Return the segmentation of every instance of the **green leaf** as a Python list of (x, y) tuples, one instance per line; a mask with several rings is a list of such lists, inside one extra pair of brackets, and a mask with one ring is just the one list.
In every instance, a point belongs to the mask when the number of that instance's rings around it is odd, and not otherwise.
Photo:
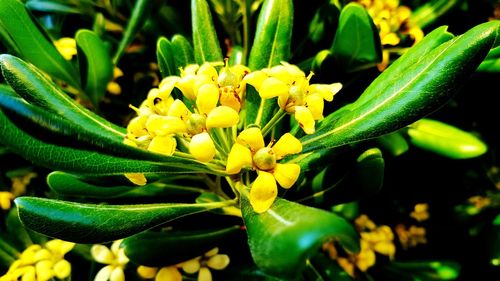
[(383, 158), (382, 153), (378, 148), (372, 148), (367, 150), (360, 155), (357, 160), (357, 164), (354, 177), (355, 177), (358, 188), (360, 188), (362, 194), (373, 194), (379, 191), (383, 184), (384, 176), (385, 162)]
[(317, 9), (309, 25), (308, 29), (309, 37), (311, 41), (317, 44), (332, 32), (329, 31), (336, 29), (338, 23), (340, 12), (340, 8), (338, 4), (334, 1), (329, 1)]
[[(277, 65), (282, 61), (287, 61), (290, 57), (290, 51), (293, 21), (293, 2), (290, 0), (266, 0), (263, 4), (259, 15), (255, 34), (255, 38), (249, 56), (249, 67), (252, 71)], [(276, 102), (274, 99), (262, 100), (256, 91), (248, 91), (246, 104), (244, 109), (246, 114), (245, 125), (256, 124), (263, 126), (272, 116), (276, 107)]]
[(79, 89), (80, 84), (76, 70), (69, 62), (65, 60), (55, 47), (43, 33), (39, 30), (39, 26), (35, 24), (22, 3), (17, 0), (2, 0), (0, 3), (0, 38), (3, 43), (9, 44), (7, 47), (16, 52), (24, 59), (35, 65), (51, 76), (66, 82), (74, 88)]
[(234, 201), (229, 201), (205, 204), (173, 204), (168, 203), (162, 204), (124, 205), (104, 205), (69, 202), (44, 198), (28, 197), (17, 197), (15, 201), (22, 223), (30, 229), (48, 236), (78, 243), (100, 243), (124, 238), (181, 217), (230, 205)]
[(95, 33), (89, 30), (85, 30), (81, 29), (76, 33), (75, 38), (78, 49), (78, 58), (80, 69), (82, 85), (87, 96), (95, 107), (97, 108), (106, 91), (108, 82), (112, 81), (113, 75), (113, 66), (107, 47)]
[(429, 26), (433, 23), (441, 18), (446, 13), (464, 3), (464, 0), (431, 0), (418, 6), (412, 13), (409, 21), (423, 29)]
[(500, 58), (496, 58), (498, 59), (488, 59), (483, 61), (480, 65), (477, 70), (480, 72), (484, 72), (499, 73), (500, 71)]
[(4, 78), (17, 93), (31, 104), (38, 106), (52, 113), (68, 120), (72, 122), (86, 127), (90, 130), (94, 130), (98, 132), (105, 132), (111, 136), (112, 134), (118, 140), (122, 140), (125, 136), (125, 129), (113, 124), (85, 108), (70, 98), (57, 86), (35, 67), (16, 57), (6, 54), (0, 55), (0, 65)]
[(392, 262), (386, 267), (390, 268), (392, 273), (399, 273), (400, 281), (402, 277), (410, 277), (414, 280), (455, 280), (459, 276), (460, 268), (460, 264), (452, 261), (420, 261), (416, 262)]
[(258, 267), (268, 274), (278, 277), (291, 277), (298, 276), (305, 266), (307, 260), (315, 254), (322, 244), (332, 239), (339, 241), (341, 245), (351, 252), (359, 252), (359, 238), (352, 225), (342, 218), (333, 213), (277, 198), (269, 210), (261, 214), (257, 214), (251, 206), (247, 195), (242, 195), (241, 200), (241, 205), (244, 221), (247, 229), (249, 246), (254, 260)]
[(377, 137), (377, 142), (381, 147), (389, 152), (393, 157), (399, 156), (405, 153), (409, 149), (409, 145), (405, 138), (402, 136), (402, 132), (398, 131), (396, 132), (384, 135), (378, 138)]
[(206, 0), (192, 0), (191, 3), (192, 25), (192, 35), (194, 47), (194, 52), (197, 63), (201, 65), (205, 62), (223, 62), (223, 57), (222, 53), (213, 22), (209, 6)]
[(234, 45), (231, 49), (231, 53), (229, 55), (229, 65), (233, 66), (234, 65), (240, 65), (244, 64), (245, 56), (243, 47), (242, 47), (238, 45)]
[(210, 169), (204, 165), (196, 162), (192, 160), (179, 157), (167, 157), (151, 153), (143, 152), (151, 157), (161, 157), (168, 162), (160, 161), (145, 161), (103, 154), (96, 151), (91, 151), (81, 148), (73, 148), (45, 142), (36, 138), (19, 128), (0, 110), (0, 143), (8, 146), (11, 151), (42, 166), (57, 170), (59, 170), (90, 175), (120, 175), (126, 173), (143, 173), (147, 174), (166, 173), (193, 173), (200, 172), (211, 173)]
[(146, 21), (150, 16), (154, 5), (155, 5), (156, 1), (146, 0), (137, 0), (133, 8), (126, 27), (122, 38), (112, 59), (113, 65), (117, 65), (126, 48), (134, 39), (137, 33), (143, 26)]
[(160, 37), (157, 42), (156, 51), (157, 59), (160, 72), (163, 78), (169, 76), (177, 75), (178, 72), (171, 42), (165, 37)]
[[(187, 65), (195, 63), (194, 52), (193, 48), (187, 39), (183, 35), (176, 34), (171, 38), (172, 49), (177, 67), (184, 67)], [(180, 71), (176, 68), (177, 73)]]
[(436, 120), (428, 119), (421, 119), (408, 127), (407, 133), (412, 144), (422, 149), (427, 150), (448, 158), (457, 159), (464, 159), (477, 157), (483, 154), (487, 151), (487, 145), (473, 135), (455, 127)]
[(144, 232), (125, 239), (121, 244), (125, 251), (126, 256), (133, 262), (137, 264), (154, 267), (158, 267), (176, 264), (202, 255), (206, 252), (224, 243), (224, 239), (229, 239), (241, 230), (240, 226), (233, 226), (222, 229), (197, 231), (178, 231), (172, 230), (161, 232)]
[(30, 10), (49, 13), (72, 14), (82, 14), (86, 11), (80, 7), (76, 7), (71, 5), (60, 3), (55, 2), (57, 1), (35, 0), (28, 0), (25, 4), (26, 8)]
[(351, 72), (370, 67), (372, 67), (382, 59), (382, 49), (378, 30), (372, 20), (366, 9), (361, 5), (357, 3), (350, 3), (341, 10), (338, 26), (333, 43), (330, 50), (340, 66), (344, 68), (346, 72)]
[(112, 186), (103, 186), (90, 183), (79, 177), (74, 175), (58, 171), (50, 173), (47, 177), (47, 182), (51, 190), (60, 195), (90, 198), (117, 198), (130, 197), (135, 198), (143, 196), (151, 197), (166, 196), (171, 196), (189, 194), (198, 194), (204, 192), (204, 189), (193, 187), (160, 182), (155, 182), (147, 184), (143, 186), (132, 186), (128, 185)]
[(428, 35), (418, 44), (402, 56), (380, 75), (372, 83), (354, 103), (347, 105), (326, 117), (321, 123), (316, 133), (301, 138), (303, 145), (303, 153), (318, 149), (339, 146), (372, 138), (397, 130), (414, 122), (437, 109), (449, 100), (456, 90), (478, 66), (481, 61), (486, 55), (494, 42), (500, 25), (498, 21), (493, 21), (476, 26), (462, 35), (451, 40), (449, 35), (444, 28), (439, 28)]

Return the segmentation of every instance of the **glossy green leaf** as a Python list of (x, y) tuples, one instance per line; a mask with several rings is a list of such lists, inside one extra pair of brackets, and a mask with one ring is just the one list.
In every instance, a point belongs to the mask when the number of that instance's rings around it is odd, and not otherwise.
[(82, 85), (87, 96), (95, 107), (97, 108), (106, 91), (107, 85), (113, 78), (113, 65), (107, 48), (103, 41), (92, 31), (82, 29), (76, 33), (75, 38), (78, 50), (78, 56)]
[(37, 0), (28, 0), (25, 4), (26, 8), (31, 9), (29, 10), (49, 13), (72, 14), (81, 14), (85, 12), (84, 7), (80, 6), (81, 7), (76, 7), (70, 4), (57, 3), (57, 1)]
[(223, 56), (214, 26), (209, 6), (206, 0), (191, 0), (192, 28), (192, 35), (196, 62), (201, 65), (205, 62), (223, 62)]
[(80, 84), (76, 70), (69, 62), (65, 60), (52, 43), (40, 30), (28, 13), (22, 2), (15, 0), (2, 0), (0, 3), (0, 38), (3, 43), (8, 43), (10, 49), (17, 52), (19, 56), (40, 68), (51, 76), (66, 82), (74, 88), (79, 89)]
[(114, 137), (118, 140), (122, 140), (125, 136), (125, 129), (113, 124), (85, 108), (77, 103), (64, 93), (61, 89), (48, 79), (35, 67), (16, 57), (6, 54), (0, 55), (0, 65), (4, 78), (15, 91), (22, 97), (29, 102), (63, 118), (67, 119), (73, 123), (79, 124), (97, 132), (102, 132)]
[(30, 229), (48, 236), (79, 243), (100, 243), (124, 238), (181, 217), (230, 205), (234, 201), (229, 201), (205, 204), (176, 204), (170, 203), (160, 204), (128, 205), (109, 205), (77, 203), (43, 198), (29, 197), (17, 197), (15, 201), (22, 223)]
[(428, 119), (421, 119), (408, 127), (407, 133), (412, 144), (418, 147), (452, 159), (464, 159), (476, 157), (484, 154), (487, 150), (487, 145), (472, 134), (450, 125), (436, 120)]
[(441, 18), (444, 14), (462, 4), (463, 4), (463, 0), (431, 0), (418, 6), (413, 12), (409, 21), (423, 29)]
[(336, 214), (322, 210), (309, 207), (282, 199), (277, 198), (269, 210), (261, 214), (254, 213), (246, 194), (241, 197), (241, 207), (248, 235), (248, 241), (254, 262), (265, 272), (276, 277), (297, 277), (306, 265), (306, 260), (314, 255), (323, 243), (331, 239), (336, 240), (350, 252), (359, 252), (359, 238), (352, 225)]
[(355, 172), (355, 178), (358, 186), (362, 191), (363, 194), (373, 194), (379, 191), (382, 187), (384, 178), (385, 162), (383, 158), (382, 153), (378, 148), (371, 148), (362, 153), (358, 158), (356, 167)]
[(156, 51), (157, 59), (160, 72), (162, 77), (172, 76), (173, 75), (177, 75), (177, 70), (176, 63), (171, 42), (165, 37), (160, 37), (157, 42)]
[(301, 138), (303, 145), (303, 152), (330, 147), (339, 146), (372, 138), (397, 130), (414, 122), (437, 109), (449, 100), (456, 90), (476, 68), (489, 51), (497, 36), (500, 24), (497, 20), (479, 25), (452, 40), (444, 28), (437, 29), (402, 56), (380, 75), (372, 83), (354, 103), (347, 105), (325, 118), (315, 133)]
[(8, 147), (13, 152), (42, 166), (57, 170), (61, 170), (70, 172), (95, 175), (120, 175), (124, 173), (143, 173), (147, 174), (166, 173), (193, 173), (200, 172), (211, 173), (210, 169), (204, 165), (188, 159), (177, 157), (172, 158), (146, 152), (142, 153), (151, 157), (161, 157), (168, 162), (160, 161), (146, 161), (114, 156), (84, 149), (68, 147), (50, 143), (40, 140), (27, 133), (18, 127), (0, 110), (0, 142)]
[(162, 196), (172, 196), (186, 194), (198, 194), (204, 192), (204, 189), (182, 185), (159, 182), (150, 183), (143, 186), (120, 185), (118, 186), (102, 186), (84, 181), (83, 179), (75, 175), (57, 171), (50, 173), (47, 177), (47, 182), (51, 190), (60, 195), (68, 196), (92, 198), (116, 198), (131, 197), (135, 198), (143, 196), (153, 197)]
[(477, 70), (481, 72), (498, 73), (500, 72), (500, 58), (496, 59), (488, 59), (483, 61), (480, 65)]
[(125, 251), (126, 256), (133, 262), (137, 264), (154, 267), (158, 267), (176, 264), (202, 255), (206, 252), (224, 243), (224, 239), (231, 239), (231, 236), (241, 231), (240, 226), (232, 226), (227, 228), (198, 231), (178, 231), (172, 230), (161, 232), (154, 232), (152, 231), (140, 233), (125, 239), (121, 244)]
[(377, 142), (380, 146), (382, 148), (389, 152), (392, 156), (399, 156), (405, 153), (409, 149), (409, 145), (405, 138), (402, 136), (402, 132), (398, 131), (396, 132), (384, 135), (378, 138), (377, 137)]
[(451, 261), (419, 261), (417, 262), (393, 262), (387, 265), (390, 269), (392, 273), (397, 274), (400, 278), (407, 278), (411, 277), (414, 280), (427, 280), (431, 281), (446, 280), (455, 280), (459, 275), (460, 270), (460, 266), (458, 263)]
[(346, 72), (350, 72), (370, 67), (381, 61), (382, 57), (382, 50), (378, 31), (366, 9), (361, 5), (357, 3), (350, 3), (341, 10), (338, 26), (333, 43), (330, 50), (338, 63)]
[[(263, 4), (259, 15), (255, 34), (255, 38), (249, 56), (249, 67), (252, 71), (277, 65), (282, 61), (287, 61), (290, 57), (290, 51), (293, 21), (293, 2), (290, 0), (266, 0)], [(271, 99), (266, 100), (262, 100), (256, 91), (247, 91), (247, 100), (244, 108), (246, 115), (245, 125), (253, 124), (264, 125), (272, 116), (276, 107), (276, 101)]]
[(130, 15), (122, 38), (112, 59), (113, 65), (117, 65), (120, 59), (128, 45), (133, 41), (137, 33), (143, 26), (146, 21), (150, 16), (154, 5), (155, 5), (155, 1), (147, 0), (136, 0)]
[[(189, 64), (194, 64), (195, 62), (194, 56), (194, 52), (193, 48), (187, 39), (183, 35), (176, 34), (171, 38), (172, 49), (177, 67), (184, 67)], [(177, 68), (177, 74), (179, 71)]]

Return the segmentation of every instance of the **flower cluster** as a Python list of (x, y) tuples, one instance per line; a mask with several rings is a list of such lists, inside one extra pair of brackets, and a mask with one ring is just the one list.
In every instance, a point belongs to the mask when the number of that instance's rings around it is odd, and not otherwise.
[(179, 281), (183, 279), (179, 268), (181, 268), (185, 273), (190, 274), (198, 273), (197, 281), (212, 281), (212, 274), (210, 269), (219, 270), (225, 269), (229, 264), (230, 260), (228, 256), (224, 254), (218, 254), (219, 248), (214, 248), (203, 255), (187, 261), (174, 265), (162, 267), (161, 268), (141, 266), (137, 268), (138, 275), (146, 279), (164, 280)]
[(394, 235), (390, 227), (385, 225), (378, 226), (365, 215), (361, 215), (354, 221), (361, 238), (360, 242), (361, 250), (358, 254), (346, 253), (346, 255), (339, 255), (333, 243), (326, 243), (323, 247), (328, 253), (331, 259), (336, 260), (339, 265), (352, 277), (354, 277), (356, 269), (362, 272), (366, 272), (371, 267), (375, 265), (376, 259), (376, 253), (390, 257), (392, 259), (395, 254), (396, 248), (393, 241), (394, 239)]
[(412, 45), (418, 42), (423, 38), (424, 34), (420, 27), (411, 24), (409, 20), (412, 13), (411, 9), (409, 7), (401, 5), (399, 0), (354, 0), (364, 6), (373, 20), (379, 31), (381, 43), (384, 47), (382, 63), (378, 66), (381, 71), (388, 66), (390, 53), (386, 47), (393, 47), (401, 45), (406, 38), (410, 38)]
[[(334, 96), (342, 87), (341, 83), (325, 84), (310, 84), (312, 73), (307, 76), (297, 66), (284, 62), (276, 66), (252, 72), (244, 65), (228, 66), (227, 59), (225, 63), (205, 63), (201, 65), (189, 65), (182, 69), (180, 76), (165, 77), (157, 87), (150, 90), (145, 101), (138, 108), (131, 106), (138, 114), (128, 124), (126, 137), (123, 143), (168, 156), (174, 155), (190, 157), (204, 163), (211, 162), (229, 175), (233, 175), (251, 170), (256, 171), (257, 175), (250, 190), (250, 201), (255, 211), (264, 212), (271, 206), (277, 195), (277, 183), (284, 188), (290, 188), (296, 181), (300, 172), (299, 165), (292, 163), (277, 163), (286, 156), (302, 152), (302, 143), (291, 133), (284, 133), (276, 142), (271, 138), (268, 147), (264, 145), (266, 134), (288, 113), (293, 115), (307, 135), (315, 132), (315, 122), (323, 118), (324, 101), (332, 101)], [(247, 84), (254, 88), (263, 100), (276, 98), (280, 109), (271, 120), (261, 128), (255, 124), (251, 124), (241, 130), (245, 112), (245, 103)], [(129, 180), (138, 185), (145, 185), (147, 180), (142, 173), (125, 174)]]
[(106, 264), (107, 265), (100, 269), (96, 276), (94, 280), (99, 281), (104, 281), (108, 280), (113, 281), (125, 281), (125, 276), (124, 269), (129, 260), (125, 254), (123, 248), (120, 248), (120, 244), (123, 240), (118, 240), (113, 242), (110, 248), (106, 247), (107, 246), (97, 244), (92, 246), (91, 251), (92, 256), (95, 261), (102, 264)]
[(22, 252), (18, 260), (14, 261), (10, 266), (6, 274), (0, 277), (0, 281), (30, 280), (39, 281), (46, 281), (55, 278), (60, 279), (64, 279), (69, 277), (71, 273), (71, 265), (68, 261), (64, 259), (64, 255), (73, 249), (76, 244), (56, 239), (47, 242), (43, 247), (37, 244), (32, 245)]

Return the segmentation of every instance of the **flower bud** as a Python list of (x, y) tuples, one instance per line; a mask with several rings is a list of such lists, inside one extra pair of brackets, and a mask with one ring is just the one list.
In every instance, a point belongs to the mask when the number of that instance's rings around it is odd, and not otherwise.
[(195, 113), (190, 115), (186, 123), (188, 133), (192, 135), (195, 135), (201, 133), (206, 130), (206, 125), (205, 127), (206, 122), (206, 118), (205, 116), (200, 114)]
[(203, 162), (207, 162), (213, 159), (216, 153), (216, 149), (214, 144), (210, 136), (207, 132), (204, 132), (193, 136), (189, 145), (189, 152), (199, 161)]
[(253, 162), (256, 167), (260, 170), (267, 171), (273, 169), (276, 165), (276, 156), (272, 148), (266, 147), (260, 149), (254, 154), (253, 158)]

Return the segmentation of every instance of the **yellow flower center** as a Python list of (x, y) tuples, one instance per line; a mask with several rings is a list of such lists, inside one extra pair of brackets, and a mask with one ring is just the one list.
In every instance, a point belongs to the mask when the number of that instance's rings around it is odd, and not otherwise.
[(266, 147), (260, 149), (254, 154), (253, 158), (253, 162), (256, 167), (260, 170), (266, 171), (271, 170), (276, 166), (276, 160), (277, 162), (276, 156), (272, 148)]
[(189, 134), (194, 135), (201, 133), (206, 130), (206, 117), (203, 115), (194, 113), (193, 115), (192, 113), (186, 123)]

